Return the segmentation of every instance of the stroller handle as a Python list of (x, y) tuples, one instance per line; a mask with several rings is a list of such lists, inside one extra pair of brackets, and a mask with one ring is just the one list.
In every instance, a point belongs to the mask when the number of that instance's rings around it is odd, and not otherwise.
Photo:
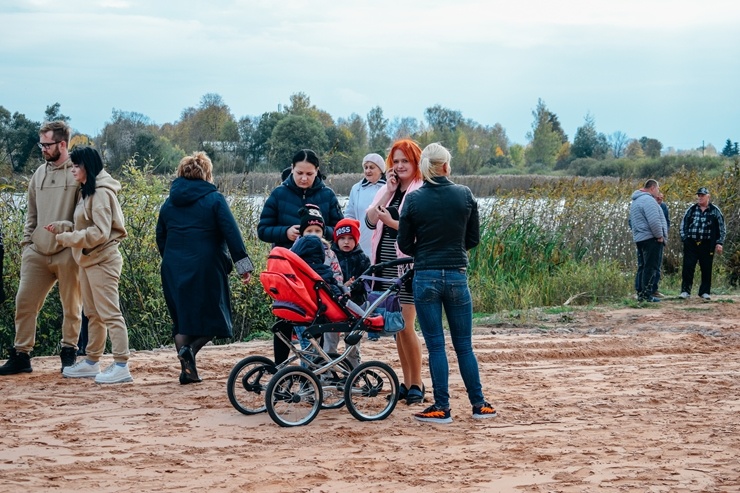
[(370, 267), (367, 271), (378, 271), (388, 267), (390, 267), (409, 264), (414, 262), (414, 257), (403, 257), (401, 258), (395, 259), (388, 261), (376, 264)]
[[(356, 287), (364, 282), (363, 276), (368, 276), (376, 272), (380, 272), (387, 267), (412, 264), (414, 261), (414, 257), (403, 257), (372, 265), (359, 276), (355, 280), (348, 288), (350, 291), (355, 289)], [(407, 279), (409, 277), (409, 273), (413, 270), (409, 270), (402, 276), (403, 280)]]

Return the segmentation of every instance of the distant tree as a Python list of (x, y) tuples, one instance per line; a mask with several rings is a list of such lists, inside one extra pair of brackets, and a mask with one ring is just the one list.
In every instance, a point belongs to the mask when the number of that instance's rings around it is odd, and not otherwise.
[(554, 130), (551, 120), (551, 113), (547, 108), (544, 101), (538, 98), (538, 103), (536, 108), (532, 113), (534, 120), (532, 127), (532, 131), (527, 136), (531, 142), (526, 152), (526, 160), (527, 164), (531, 165), (539, 163), (548, 167), (552, 168), (556, 162), (557, 154), (562, 144), (561, 134)]
[(95, 145), (91, 138), (87, 135), (83, 134), (73, 134), (70, 140), (69, 147), (70, 150), (79, 147), (86, 146), (90, 146)]
[(390, 138), (388, 132), (389, 121), (383, 115), (383, 110), (379, 105), (370, 110), (367, 116), (367, 120), (369, 144), (369, 151), (372, 152), (380, 153), (385, 157), (387, 150), (390, 146)]
[(609, 136), (609, 144), (614, 158), (620, 158), (624, 155), (626, 148), (627, 144), (629, 140), (626, 134), (620, 131), (616, 131)]
[[(464, 120), (461, 112), (457, 110), (453, 110), (445, 108), (440, 105), (436, 105), (425, 109), (425, 118), (427, 123), (433, 134), (430, 139), (441, 143), (450, 149), (454, 149), (459, 138), (458, 131), (463, 130)], [(466, 125), (470, 127), (474, 125)], [(412, 131), (409, 135), (413, 135)]]
[(636, 159), (637, 158), (641, 158), (645, 157), (645, 153), (638, 139), (633, 139), (628, 142), (625, 151), (624, 156), (628, 158)]
[(425, 117), (429, 125), (435, 132), (442, 133), (454, 133), (463, 121), (462, 115), (460, 111), (447, 109), (440, 105), (436, 105), (425, 110)]
[(548, 115), (548, 120), (552, 126), (552, 130), (560, 136), (561, 143), (565, 143), (568, 142), (568, 136), (564, 131), (562, 127), (556, 114), (546, 110), (546, 112)]
[(204, 142), (225, 141), (233, 142), (238, 140), (238, 132), (234, 117), (220, 95), (212, 93), (208, 93), (201, 98), (200, 104), (197, 110), (191, 114), (192, 122), (190, 137), (196, 144), (198, 148), (202, 148)]
[(134, 152), (131, 144), (137, 131), (150, 127), (153, 123), (148, 116), (141, 113), (130, 111), (118, 110), (113, 108), (110, 122), (107, 122), (103, 129), (101, 142), (109, 149), (109, 152), (117, 152), (120, 148), (122, 153), (129, 154)]
[[(421, 131), (421, 126), (418, 120), (412, 117), (404, 117), (402, 118), (396, 117), (390, 125), (389, 127), (389, 131), (393, 141), (405, 138), (412, 138)], [(447, 145), (449, 148), (449, 143)]]
[(57, 102), (52, 105), (46, 107), (44, 117), (44, 121), (54, 121), (58, 120), (67, 122), (68, 124), (71, 119), (65, 115), (60, 112), (60, 103)]
[(643, 136), (639, 140), (641, 146), (646, 157), (655, 158), (660, 157), (662, 148), (663, 146), (661, 142), (656, 139)]
[(727, 139), (726, 143), (721, 153), (724, 157), (730, 157), (738, 155), (739, 151), (738, 146), (738, 142), (732, 143), (730, 139)]
[(337, 126), (345, 128), (350, 132), (356, 148), (363, 150), (367, 150), (368, 144), (368, 129), (366, 123), (360, 115), (354, 113), (346, 120), (342, 119), (338, 119)]
[[(492, 166), (504, 168), (512, 167), (512, 163), (508, 154), (509, 142), (504, 129), (499, 123), (491, 127), (486, 127), (471, 120), (467, 120), (459, 125), (455, 133), (456, 141), (451, 149), (455, 162), (451, 172), (455, 174), (474, 174), (484, 166)], [(434, 139), (435, 135), (432, 131), (430, 137)]]
[(577, 129), (571, 149), (572, 155), (576, 158), (586, 158), (603, 159), (607, 154), (609, 150), (609, 146), (605, 135), (597, 132), (594, 117), (589, 114), (584, 118), (585, 124)]
[(494, 149), (498, 146), (504, 154), (508, 154), (510, 145), (509, 139), (504, 128), (500, 123), (496, 123), (490, 130), (492, 141), (494, 145)]
[(306, 116), (318, 121), (326, 128), (334, 126), (334, 120), (328, 112), (319, 109), (314, 105), (312, 105), (309, 96), (302, 92), (298, 92), (290, 96), (290, 103), (285, 108), (285, 113), (289, 115)]
[[(147, 116), (140, 113), (113, 109), (110, 122), (106, 122), (100, 135), (96, 140), (109, 168), (115, 171), (119, 169), (132, 158), (139, 157), (147, 159), (151, 158), (156, 160), (160, 159), (158, 155), (150, 155), (151, 147), (140, 149), (136, 147), (150, 140), (156, 140), (159, 129)], [(141, 137), (141, 133), (148, 135), (150, 139)]]
[(338, 118), (336, 125), (325, 129), (329, 143), (329, 150), (325, 158), (326, 170), (333, 174), (346, 172), (355, 173), (361, 172), (362, 157), (367, 153), (368, 145), (368, 136), (367, 127), (361, 116), (354, 114), (347, 119)]
[(326, 153), (323, 157), (323, 166), (325, 173), (330, 174), (353, 172), (359, 172), (361, 169), (361, 163), (357, 163), (362, 160), (361, 149), (357, 145), (349, 126), (342, 124), (325, 129), (328, 142), (328, 149)]
[(310, 97), (306, 94), (302, 92), (292, 94), (289, 98), (290, 104), (286, 105), (284, 110), (286, 114), (293, 115), (299, 115), (308, 116), (312, 106), (311, 104)]
[(254, 125), (254, 129), (249, 144), (249, 152), (251, 156), (252, 169), (258, 167), (267, 166), (267, 169), (271, 169), (268, 164), (270, 152), (270, 138), (275, 128), (280, 121), (287, 117), (285, 113), (274, 111), (276, 112), (268, 112), (261, 115)]
[(245, 116), (239, 119), (237, 123), (237, 129), (239, 136), (239, 142), (237, 146), (237, 153), (245, 162), (246, 167), (245, 172), (253, 170), (256, 165), (252, 150), (258, 120), (254, 117)]
[(512, 162), (515, 167), (520, 168), (524, 168), (526, 162), (525, 159), (525, 148), (520, 144), (512, 144), (509, 149), (509, 153)]
[(323, 156), (328, 149), (329, 142), (323, 125), (318, 121), (307, 116), (289, 115), (280, 120), (275, 126), (268, 142), (269, 149), (268, 158), (270, 168), (274, 170), (281, 170), (290, 165), (292, 156), (300, 149), (309, 148), (315, 151), (319, 156)]
[(473, 146), (464, 131), (455, 132), (458, 137), (453, 148), (454, 162), (454, 166), (451, 167), (454, 174), (465, 175), (473, 174), (482, 164), (478, 150), (478, 146)]
[(559, 170), (568, 168), (569, 164), (573, 159), (571, 149), (571, 144), (567, 141), (563, 143), (558, 151), (556, 158), (556, 163), (554, 169)]
[(39, 140), (38, 132), (40, 128), (40, 123), (30, 120), (23, 114), (16, 112), (11, 115), (10, 111), (0, 105), (0, 162), (4, 161), (9, 164), (13, 172), (20, 172), (24, 171), (28, 162), (32, 155), (37, 155), (36, 150), (36, 146)]

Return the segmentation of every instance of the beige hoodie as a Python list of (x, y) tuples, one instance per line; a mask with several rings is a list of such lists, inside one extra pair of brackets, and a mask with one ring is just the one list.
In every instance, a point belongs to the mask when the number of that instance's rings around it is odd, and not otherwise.
[(104, 169), (96, 177), (96, 186), (94, 194), (85, 198), (80, 198), (74, 212), (74, 225), (70, 222), (62, 221), (53, 223), (56, 231), (69, 231), (56, 234), (56, 241), (61, 245), (72, 248), (72, 252), (76, 262), (82, 267), (94, 265), (102, 262), (117, 252), (117, 246), (121, 239), (127, 236), (124, 223), (124, 218), (116, 195), (121, 189), (120, 183), (109, 175)]
[(38, 167), (28, 184), (28, 204), (22, 246), (30, 245), (34, 250), (40, 254), (49, 256), (61, 252), (64, 247), (55, 240), (54, 235), (45, 230), (44, 226), (57, 221), (72, 221), (76, 203), (79, 196), (79, 186), (71, 172), (71, 161), (68, 159), (57, 167), (52, 163), (48, 162)]

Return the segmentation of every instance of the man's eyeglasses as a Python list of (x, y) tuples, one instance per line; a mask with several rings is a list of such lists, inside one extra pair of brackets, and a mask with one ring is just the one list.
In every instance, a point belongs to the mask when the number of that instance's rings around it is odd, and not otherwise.
[(48, 149), (52, 146), (57, 144), (61, 142), (62, 141), (55, 141), (51, 143), (42, 143), (40, 142), (36, 145), (41, 149)]

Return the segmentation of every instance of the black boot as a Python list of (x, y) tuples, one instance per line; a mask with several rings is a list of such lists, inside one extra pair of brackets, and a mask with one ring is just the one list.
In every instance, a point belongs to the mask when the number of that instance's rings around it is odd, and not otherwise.
[(9, 348), (9, 357), (6, 363), (0, 367), (0, 375), (9, 375), (21, 373), (28, 373), (32, 372), (32, 367), (30, 361), (30, 355), (22, 352), (18, 352), (13, 348)]
[(181, 363), (182, 371), (180, 377), (180, 383), (184, 385), (185, 384), (201, 382), (202, 381), (198, 374), (194, 355), (192, 349), (189, 345), (186, 345), (181, 347), (178, 353), (178, 358)]
[(62, 365), (61, 369), (62, 373), (65, 366), (66, 367), (74, 365), (76, 360), (76, 350), (71, 347), (62, 347), (60, 354), (61, 364)]

